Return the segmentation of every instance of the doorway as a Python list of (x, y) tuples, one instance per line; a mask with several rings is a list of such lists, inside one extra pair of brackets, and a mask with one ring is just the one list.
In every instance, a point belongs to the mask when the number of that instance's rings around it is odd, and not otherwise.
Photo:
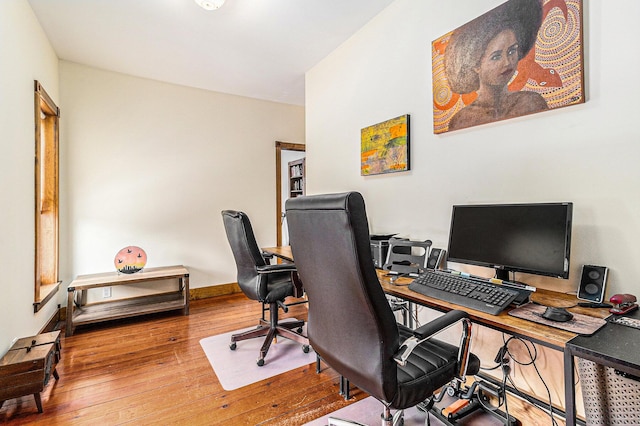
[(275, 145), (276, 149), (276, 218), (277, 246), (288, 245), (288, 237), (282, 234), (287, 232), (285, 223), (284, 210), (285, 202), (289, 195), (288, 170), (288, 162), (305, 157), (305, 144), (300, 144), (276, 141)]

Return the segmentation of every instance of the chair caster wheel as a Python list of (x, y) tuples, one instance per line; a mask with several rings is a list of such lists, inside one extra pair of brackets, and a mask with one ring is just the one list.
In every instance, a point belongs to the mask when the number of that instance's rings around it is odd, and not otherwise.
[(264, 366), (265, 362), (263, 358), (257, 360), (257, 365), (260, 367)]
[(229, 346), (230, 350), (236, 350), (237, 346), (235, 342), (232, 342)]
[(302, 349), (304, 353), (309, 353), (310, 349), (309, 345), (304, 345), (303, 344)]

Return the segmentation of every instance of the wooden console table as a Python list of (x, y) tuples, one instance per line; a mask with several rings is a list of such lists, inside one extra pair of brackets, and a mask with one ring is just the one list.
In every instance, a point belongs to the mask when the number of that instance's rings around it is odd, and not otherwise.
[(43, 412), (40, 393), (48, 383), (52, 373), (56, 381), (59, 377), (55, 368), (61, 357), (60, 331), (55, 331), (17, 340), (4, 357), (0, 361), (0, 408), (4, 401), (33, 393), (36, 404), (39, 414)]
[[(68, 287), (66, 322), (66, 336), (72, 336), (77, 325), (93, 323), (154, 313), (181, 309), (184, 315), (189, 315), (189, 272), (183, 265), (166, 267), (146, 268), (139, 272), (132, 274), (125, 274), (113, 272), (78, 276)], [(167, 279), (175, 279), (179, 282), (177, 291), (157, 293), (131, 298), (86, 304), (86, 291), (95, 288), (124, 285), (130, 285)]]

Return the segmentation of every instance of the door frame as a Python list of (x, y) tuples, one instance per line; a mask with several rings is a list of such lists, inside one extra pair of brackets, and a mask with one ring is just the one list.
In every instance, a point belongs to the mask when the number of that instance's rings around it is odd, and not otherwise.
[(306, 152), (306, 145), (304, 144), (275, 141), (276, 155), (276, 235), (277, 247), (282, 245), (282, 201), (282, 186), (281, 182), (282, 178), (282, 161), (281, 150), (299, 151)]

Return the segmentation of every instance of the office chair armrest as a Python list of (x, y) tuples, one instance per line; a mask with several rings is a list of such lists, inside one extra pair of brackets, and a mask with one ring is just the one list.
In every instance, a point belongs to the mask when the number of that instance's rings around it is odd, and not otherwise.
[(266, 261), (267, 261), (271, 260), (274, 256), (274, 254), (269, 252), (263, 251), (262, 250), (261, 255)]
[(417, 346), (434, 335), (443, 331), (461, 320), (468, 318), (468, 314), (466, 312), (459, 310), (453, 310), (414, 330), (413, 331), (413, 336), (407, 339), (402, 343), (394, 356), (394, 360), (401, 366), (405, 366), (407, 360), (414, 349)]
[(269, 265), (258, 266), (256, 271), (260, 274), (278, 273), (283, 272), (293, 272), (297, 270), (294, 264), (277, 264), (273, 265), (267, 264)]
[(257, 272), (260, 274), (266, 274), (275, 273), (290, 272), (293, 286), (293, 297), (298, 298), (302, 297), (304, 293), (303, 287), (298, 275), (297, 270), (294, 264), (276, 264), (274, 265), (269, 264), (257, 267)]
[(423, 340), (432, 336), (442, 331), (468, 316), (467, 312), (460, 310), (452, 310), (441, 316), (418, 328), (413, 330), (413, 334), (417, 339)]

